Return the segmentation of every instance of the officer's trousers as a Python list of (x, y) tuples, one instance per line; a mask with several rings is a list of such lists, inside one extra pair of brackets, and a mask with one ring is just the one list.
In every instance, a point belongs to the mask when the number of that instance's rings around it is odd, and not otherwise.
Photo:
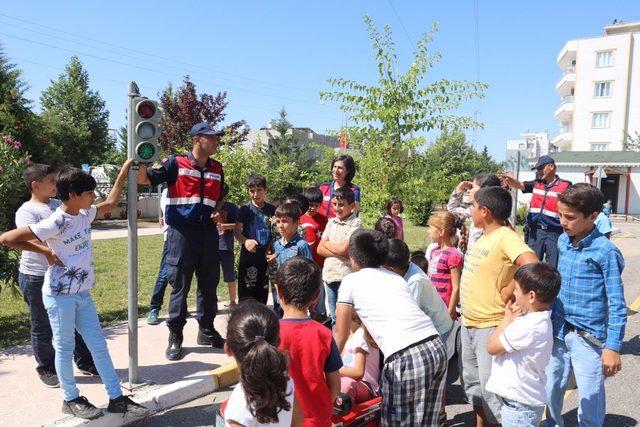
[(194, 271), (197, 279), (197, 293), (196, 297), (197, 311), (196, 317), (198, 321), (200, 329), (208, 331), (213, 330), (213, 324), (217, 309), (217, 286), (219, 281), (218, 236), (217, 228), (213, 227), (169, 227), (167, 231), (167, 278), (169, 285), (173, 287), (169, 300), (169, 316), (166, 323), (170, 330), (180, 333), (185, 325), (188, 314), (187, 299)]
[(555, 268), (557, 267), (559, 252), (557, 246), (558, 239), (561, 233), (561, 232), (537, 228), (534, 226), (529, 230), (528, 234), (527, 245), (533, 250), (540, 261), (544, 261)]

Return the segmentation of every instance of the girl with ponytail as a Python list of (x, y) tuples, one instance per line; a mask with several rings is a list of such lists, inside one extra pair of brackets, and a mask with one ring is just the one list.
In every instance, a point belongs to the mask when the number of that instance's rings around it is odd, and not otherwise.
[(279, 332), (279, 320), (273, 311), (254, 300), (246, 300), (239, 304), (231, 313), (228, 324), (225, 352), (236, 360), (239, 367), (240, 379), (228, 400), (224, 413), (225, 426), (289, 426), (302, 424), (302, 414), (295, 402), (293, 381), (288, 376), (287, 358), (283, 352), (277, 349), (280, 343)]

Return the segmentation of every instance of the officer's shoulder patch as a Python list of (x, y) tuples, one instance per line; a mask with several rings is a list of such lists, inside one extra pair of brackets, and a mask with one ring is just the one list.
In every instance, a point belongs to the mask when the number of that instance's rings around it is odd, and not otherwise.
[[(152, 165), (152, 169), (157, 170), (161, 169), (165, 166), (163, 164), (159, 162), (156, 162)], [(164, 163), (164, 160), (163, 161)]]

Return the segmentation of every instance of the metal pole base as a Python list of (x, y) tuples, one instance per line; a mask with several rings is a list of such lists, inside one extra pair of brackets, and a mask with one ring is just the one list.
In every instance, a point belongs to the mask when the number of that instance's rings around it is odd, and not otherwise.
[(139, 379), (139, 382), (133, 384), (128, 381), (122, 382), (121, 384), (122, 388), (123, 388), (129, 392), (134, 392), (146, 387), (147, 387), (151, 386), (156, 384), (155, 383), (149, 380)]

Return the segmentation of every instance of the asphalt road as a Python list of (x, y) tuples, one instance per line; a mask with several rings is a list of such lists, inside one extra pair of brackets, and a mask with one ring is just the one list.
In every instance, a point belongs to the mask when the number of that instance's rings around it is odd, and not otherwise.
[[(640, 283), (640, 224), (615, 223), (615, 226), (621, 229), (622, 233), (614, 238), (614, 242), (618, 245), (623, 253), (626, 265), (623, 275), (626, 302), (629, 309), (629, 315), (622, 352), (622, 371), (614, 377), (607, 379), (605, 386), (607, 397), (607, 414), (604, 425), (608, 427), (618, 427), (637, 426), (640, 421), (640, 394), (638, 380), (640, 376)], [(215, 418), (215, 411), (219, 403), (230, 394), (230, 389), (225, 389), (156, 415), (134, 426), (194, 426), (213, 425)], [(459, 382), (455, 382), (447, 389), (447, 412), (450, 426), (464, 426), (475, 425), (471, 406), (467, 404)], [(568, 427), (577, 425), (578, 390), (568, 392), (565, 399), (564, 411), (565, 425)]]

